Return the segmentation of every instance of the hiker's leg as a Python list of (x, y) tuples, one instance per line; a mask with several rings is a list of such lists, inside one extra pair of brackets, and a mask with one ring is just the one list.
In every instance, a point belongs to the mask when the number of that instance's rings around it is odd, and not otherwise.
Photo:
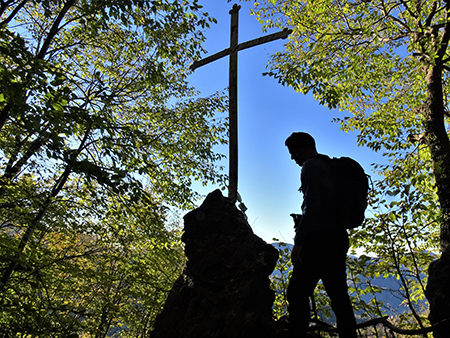
[(331, 307), (336, 316), (339, 338), (357, 338), (356, 329), (356, 322), (351, 302), (348, 293), (347, 277), (346, 270), (345, 257), (342, 258), (333, 262), (333, 264), (329, 264), (326, 272), (322, 277), (322, 282), (331, 301)]
[(289, 310), (289, 330), (291, 338), (304, 338), (308, 329), (310, 318), (310, 309), (309, 300), (314, 291), (316, 285), (319, 279), (313, 271), (309, 271), (303, 267), (299, 268), (294, 268), (289, 284), (287, 292), (287, 299), (289, 303), (288, 312)]

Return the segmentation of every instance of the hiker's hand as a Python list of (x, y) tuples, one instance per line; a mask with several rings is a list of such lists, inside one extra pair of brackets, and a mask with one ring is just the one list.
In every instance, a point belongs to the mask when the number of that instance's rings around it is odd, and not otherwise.
[(302, 247), (298, 245), (294, 245), (294, 246), (291, 253), (291, 260), (295, 268), (296, 267), (301, 267), (303, 264), (301, 257), (301, 255)]

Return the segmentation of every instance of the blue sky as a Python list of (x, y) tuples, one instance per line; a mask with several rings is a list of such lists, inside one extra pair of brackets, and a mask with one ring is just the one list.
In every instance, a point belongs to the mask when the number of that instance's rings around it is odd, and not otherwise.
[[(292, 161), (284, 144), (285, 139), (294, 131), (302, 131), (310, 133), (316, 140), (318, 151), (333, 157), (348, 156), (358, 160), (363, 166), (367, 173), (371, 174), (371, 164), (381, 160), (381, 154), (374, 153), (369, 149), (357, 146), (356, 133), (345, 133), (339, 129), (339, 124), (331, 122), (333, 117), (344, 117), (350, 114), (322, 106), (310, 95), (297, 94), (292, 88), (280, 86), (275, 79), (262, 75), (265, 70), (271, 54), (283, 50), (286, 40), (278, 40), (240, 51), (238, 57), (238, 130), (239, 145), (238, 190), (247, 208), (248, 221), (256, 234), (269, 243), (275, 238), (291, 243), (294, 235), (293, 223), (289, 213), (299, 213), (302, 197), (298, 191), (300, 168)], [(208, 51), (205, 57), (229, 47), (230, 39), (230, 10), (235, 2), (228, 3), (227, 0), (202, 0), (203, 9), (219, 21), (204, 32), (207, 40), (203, 47)], [(228, 87), (228, 76), (229, 58), (225, 57), (199, 68), (189, 77), (189, 81), (204, 95), (209, 95)], [(279, 30), (262, 33), (261, 26), (249, 12), (254, 2), (242, 2), (239, 14), (239, 44)], [(205, 195), (219, 187), (210, 186), (198, 189), (200, 193)], [(218, 150), (228, 155), (228, 148)], [(225, 160), (225, 169), (228, 174), (228, 160)]]

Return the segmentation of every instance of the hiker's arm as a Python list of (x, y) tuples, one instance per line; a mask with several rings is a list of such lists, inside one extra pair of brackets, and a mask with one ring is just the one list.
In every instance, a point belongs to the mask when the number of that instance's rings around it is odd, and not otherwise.
[(321, 218), (321, 199), (322, 187), (321, 183), (322, 177), (322, 168), (314, 160), (310, 160), (304, 163), (301, 176), (303, 196), (302, 213), (303, 215), (295, 236), (294, 243), (302, 247), (304, 246), (304, 242), (308, 234), (316, 229)]

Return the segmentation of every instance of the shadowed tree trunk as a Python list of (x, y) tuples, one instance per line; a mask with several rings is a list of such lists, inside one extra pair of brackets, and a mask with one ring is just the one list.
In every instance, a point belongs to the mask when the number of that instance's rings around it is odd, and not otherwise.
[[(429, 317), (432, 325), (446, 318), (450, 318), (450, 207), (450, 147), (449, 140), (444, 121), (444, 102), (442, 82), (442, 68), (438, 65), (430, 66), (427, 76), (427, 87), (428, 99), (423, 107), (426, 118), (425, 128), (427, 141), (431, 154), (433, 163), (437, 192), (441, 209), (441, 218), (440, 241), (442, 252), (442, 256), (434, 262), (430, 264), (429, 271), (429, 280), (426, 291), (426, 295), (430, 304), (430, 313)], [(434, 332), (434, 338), (446, 338), (450, 337), (450, 326), (441, 328)]]

